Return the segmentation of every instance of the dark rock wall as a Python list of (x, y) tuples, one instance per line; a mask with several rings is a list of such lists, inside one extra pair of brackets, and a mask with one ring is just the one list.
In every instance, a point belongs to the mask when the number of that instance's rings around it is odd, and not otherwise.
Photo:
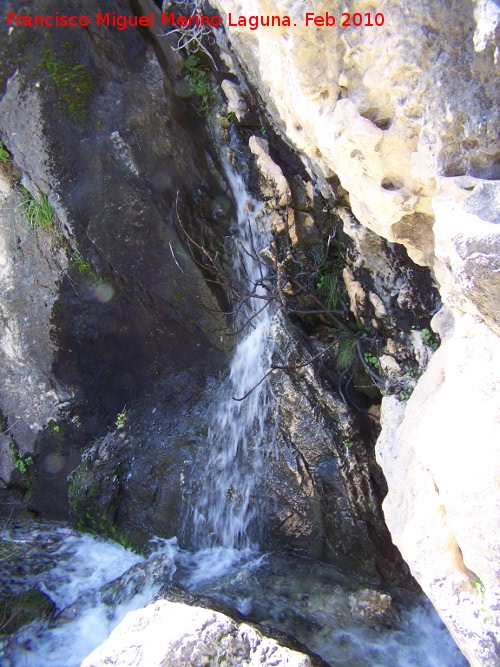
[[(33, 196), (47, 194), (57, 214), (57, 238), (50, 239), (45, 253), (63, 252), (68, 267), (54, 270), (51, 281), (58, 284), (58, 296), (52, 308), (51, 335), (56, 350), (48, 372), (72, 397), (63, 407), (55, 405), (53, 421), (62, 423), (49, 429), (46, 418), (27, 428), (38, 438), (34, 448), (36, 473), (29, 505), (35, 510), (58, 518), (67, 512), (65, 477), (76, 464), (75, 452), (112, 427), (118, 414), (158, 380), (191, 369), (209, 377), (225, 366), (228, 344), (217, 331), (225, 326), (216, 299), (184, 248), (184, 239), (176, 226), (179, 218), (202, 237), (224, 234), (228, 221), (213, 202), (227, 187), (204, 147), (210, 146), (195, 110), (172, 92), (177, 72), (163, 70), (146, 36), (134, 29), (90, 28), (15, 28), (1, 44), (0, 73), (0, 137), (13, 156), (14, 170)], [(127, 3), (110, 1), (66, 4), (65, 12), (93, 16), (96, 11), (130, 14)], [(4, 412), (13, 437), (23, 448), (23, 423), (28, 417), (8, 409)], [(28, 2), (23, 5), (24, 14), (49, 14), (62, 9), (59, 2)], [(46, 340), (40, 336), (30, 341), (32, 365), (37, 366), (36, 357), (48, 353)], [(43, 464), (48, 452), (55, 451), (64, 465), (55, 477)], [(2, 4), (2, 23), (8, 11), (21, 11), (15, 2)], [(38, 299), (44, 299), (44, 287), (51, 279), (38, 280)], [(26, 283), (19, 279), (16, 288), (23, 291)]]

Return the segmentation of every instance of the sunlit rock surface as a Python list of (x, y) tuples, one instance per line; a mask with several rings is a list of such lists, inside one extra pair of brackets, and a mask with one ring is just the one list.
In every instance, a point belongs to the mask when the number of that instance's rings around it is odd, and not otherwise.
[(264, 637), (256, 630), (245, 624), (239, 625), (223, 614), (210, 610), (161, 600), (141, 610), (129, 613), (121, 624), (111, 634), (108, 640), (82, 662), (82, 667), (95, 667), (112, 664), (122, 667), (140, 664), (157, 667), (167, 664), (173, 667), (189, 667), (193, 665), (224, 664), (231, 666), (263, 666), (280, 665), (292, 667), (310, 667), (311, 661), (307, 656), (280, 646), (273, 640)]
[[(384, 14), (384, 27), (340, 27), (340, 16), (347, 8), (339, 2), (247, 1), (213, 0), (227, 22), (231, 12), (233, 24), (239, 16), (290, 16), (291, 27), (269, 28), (229, 27), (230, 42), (268, 108), (273, 124), (306, 159), (323, 188), (337, 174), (358, 221), (385, 239), (405, 245), (414, 262), (432, 267), (446, 309), (434, 323), (444, 342), (407, 404), (388, 397), (382, 404), (383, 431), (378, 446), (379, 460), (390, 485), (384, 509), (394, 539), (415, 575), (440, 612), (472, 664), (499, 665), (496, 611), (499, 598), (499, 467), (495, 436), (499, 421), (499, 323), (498, 312), (499, 240), (499, 142), (498, 31), (500, 12), (495, 2), (465, 0), (451, 5), (440, 2), (381, 2), (376, 11)], [(323, 29), (305, 23), (305, 12), (328, 13), (337, 17), (337, 26)], [(351, 2), (348, 11), (375, 14), (365, 2)], [(356, 301), (356, 283), (351, 275), (352, 300)]]

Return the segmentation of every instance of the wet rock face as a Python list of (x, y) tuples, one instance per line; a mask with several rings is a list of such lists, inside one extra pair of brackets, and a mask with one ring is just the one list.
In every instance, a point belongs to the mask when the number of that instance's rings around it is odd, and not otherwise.
[[(174, 58), (162, 69), (154, 49), (138, 31), (101, 28), (73, 29), (16, 28), (2, 43), (0, 74), (0, 138), (11, 153), (15, 170), (34, 198), (46, 193), (58, 217), (54, 232), (39, 231), (36, 243), (23, 215), (22, 198), (12, 184), (2, 187), (2, 235), (7, 271), (1, 275), (6, 292), (2, 371), (11, 376), (2, 383), (1, 406), (18, 455), (34, 455), (31, 507), (54, 517), (67, 515), (66, 477), (78, 461), (78, 449), (113, 426), (120, 411), (159, 379), (192, 367), (209, 376), (223, 368), (228, 344), (213, 332), (224, 327), (216, 300), (183, 246), (185, 240), (177, 225), (180, 219), (207, 244), (226, 230), (227, 218), (213, 202), (218, 195), (225, 195), (226, 185), (205, 150), (198, 116), (172, 92), (177, 73)], [(112, 1), (87, 4), (85, 13), (128, 10)], [(25, 8), (31, 14), (47, 14), (58, 5), (33, 1)], [(14, 463), (6, 449), (2, 456), (6, 485)], [(18, 9), (9, 1), (2, 4), (1, 14)], [(67, 8), (79, 15), (82, 7), (73, 1)]]
[(152, 666), (166, 664), (181, 667), (188, 667), (194, 664), (225, 664), (229, 666), (250, 665), (287, 665), (299, 667), (309, 667), (312, 663), (307, 656), (280, 646), (273, 640), (264, 637), (257, 631), (244, 623), (240, 625), (218, 612), (161, 600), (137, 612), (130, 612), (122, 623), (113, 631), (108, 640), (82, 662), (82, 667), (96, 667), (107, 664), (112, 660), (114, 664), (123, 666), (135, 664), (139, 661)]
[(275, 371), (271, 377), (270, 384), (277, 403), (275, 418), (278, 424), (278, 456), (272, 464), (273, 483), (268, 492), (276, 496), (278, 511), (271, 523), (270, 544), (283, 542), (305, 550), (309, 554), (375, 581), (400, 576), (407, 585), (410, 578), (405, 578), (405, 568), (397, 552), (393, 547), (380, 510), (381, 501), (386, 491), (385, 483), (373, 455), (374, 434), (368, 419), (345, 402), (320, 373), (320, 367), (314, 364), (300, 368), (304, 361), (313, 356), (301, 333), (282, 318), (277, 318), (273, 328), (275, 344), (273, 364), (290, 368), (285, 371)]
[(186, 481), (196, 470), (199, 478), (204, 475), (203, 467), (196, 469), (194, 465), (200, 450), (206, 444), (211, 396), (215, 395), (218, 385), (216, 381), (208, 381), (202, 372), (183, 372), (166, 379), (153, 395), (146, 394), (129, 413), (127, 424), (110, 433), (85, 451), (81, 465), (71, 475), (69, 494), (73, 518), (79, 526), (111, 536), (118, 531), (126, 534), (136, 545), (145, 546), (152, 534), (170, 538), (181, 534), (182, 527), (182, 511)]

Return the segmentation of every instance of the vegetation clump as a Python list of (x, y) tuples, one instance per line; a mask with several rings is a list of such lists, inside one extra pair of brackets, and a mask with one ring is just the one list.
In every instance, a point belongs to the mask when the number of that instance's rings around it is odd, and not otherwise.
[(25, 202), (25, 208), (29, 224), (33, 230), (35, 239), (39, 228), (43, 229), (49, 232), (54, 232), (55, 218), (55, 214), (46, 194), (38, 197), (32, 197), (28, 195), (28, 198)]
[[(43, 58), (41, 62), (41, 68), (48, 72), (62, 98), (66, 103), (71, 113), (80, 119), (85, 120), (88, 116), (88, 109), (94, 86), (93, 78), (85, 69), (81, 63), (77, 63), (70, 59), (66, 62), (60, 60), (56, 60), (54, 53), (49, 49), (42, 49)], [(63, 45), (63, 50), (68, 51), (74, 47), (70, 42)]]
[(34, 458), (30, 455), (23, 456), (20, 452), (18, 447), (12, 437), (9, 438), (9, 448), (12, 453), (15, 460), (14, 467), (20, 472), (24, 479), (25, 490), (30, 489), (35, 478), (33, 475), (29, 474), (29, 468), (34, 465)]
[(191, 87), (192, 91), (199, 99), (197, 109), (199, 113), (205, 113), (209, 111), (216, 101), (216, 97), (210, 85), (207, 72), (202, 68), (202, 64), (199, 58), (195, 55), (190, 55), (184, 62), (182, 70), (183, 75), (187, 78)]
[(10, 157), (10, 153), (5, 149), (3, 142), (0, 141), (0, 161), (5, 164)]

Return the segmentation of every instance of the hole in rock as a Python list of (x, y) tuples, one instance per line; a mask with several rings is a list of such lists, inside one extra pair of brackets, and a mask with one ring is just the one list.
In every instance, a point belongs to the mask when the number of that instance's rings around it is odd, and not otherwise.
[(470, 175), (479, 178), (487, 180), (500, 180), (500, 152), (495, 154), (481, 154), (476, 156), (471, 160), (470, 171)]
[(445, 166), (443, 170), (443, 175), (446, 177), (455, 177), (464, 176), (466, 173), (465, 169), (460, 165), (456, 163), (452, 163), (452, 164)]
[(382, 188), (388, 191), (394, 191), (399, 190), (403, 188), (403, 183), (400, 181), (393, 178), (384, 178), (381, 183)]
[(360, 112), (361, 116), (369, 120), (377, 126), (380, 130), (386, 130), (390, 128), (392, 121), (388, 114), (377, 108), (370, 108), (364, 112)]

